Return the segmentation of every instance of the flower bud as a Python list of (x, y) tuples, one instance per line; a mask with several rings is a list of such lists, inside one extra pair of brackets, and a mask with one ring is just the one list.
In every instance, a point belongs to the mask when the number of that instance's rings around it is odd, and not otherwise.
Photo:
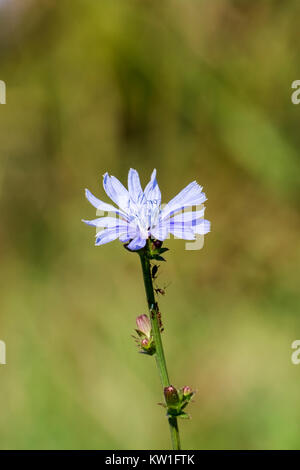
[(182, 390), (183, 396), (186, 397), (192, 394), (193, 393), (191, 388), (188, 386), (184, 386)]
[(149, 339), (145, 337), (140, 341), (140, 347), (141, 351), (139, 352), (152, 356), (155, 352), (155, 345), (153, 339)]
[(179, 398), (178, 393), (175, 387), (171, 385), (169, 386), (164, 388), (164, 393), (167, 405), (168, 406), (174, 406), (178, 405), (179, 401)]
[(158, 249), (158, 248), (162, 248), (161, 247), (163, 243), (163, 242), (159, 240), (155, 240), (153, 243), (154, 247)]
[(144, 314), (139, 316), (136, 319), (136, 323), (139, 334), (140, 333), (150, 339), (151, 335), (151, 324), (150, 320), (147, 315)]

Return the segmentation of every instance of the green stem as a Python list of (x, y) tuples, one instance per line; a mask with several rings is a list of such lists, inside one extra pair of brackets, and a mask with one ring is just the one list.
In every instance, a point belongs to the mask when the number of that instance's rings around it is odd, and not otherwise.
[[(145, 249), (139, 252), (140, 256), (143, 274), (145, 288), (149, 310), (152, 328), (152, 332), (156, 349), (155, 357), (161, 381), (163, 388), (170, 386), (170, 384), (163, 347), (160, 330), (159, 318), (158, 317), (159, 312), (158, 305), (155, 299), (151, 272), (151, 268), (149, 256), (149, 239), (145, 248)], [(180, 442), (177, 418), (175, 417), (169, 417), (169, 423), (173, 448), (175, 450), (180, 450)]]

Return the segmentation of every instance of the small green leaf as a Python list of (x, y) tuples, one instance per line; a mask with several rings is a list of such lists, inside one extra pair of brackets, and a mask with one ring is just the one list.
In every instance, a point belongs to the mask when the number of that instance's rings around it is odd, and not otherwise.
[(159, 255), (152, 255), (151, 259), (154, 259), (160, 261), (166, 261), (164, 258)]

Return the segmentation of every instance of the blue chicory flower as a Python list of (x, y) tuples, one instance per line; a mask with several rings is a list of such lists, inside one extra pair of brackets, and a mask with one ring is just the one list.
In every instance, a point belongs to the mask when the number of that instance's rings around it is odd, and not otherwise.
[(156, 169), (152, 173), (151, 178), (143, 192), (138, 173), (135, 169), (130, 169), (128, 176), (128, 191), (118, 179), (105, 173), (103, 180), (104, 190), (110, 198), (118, 207), (103, 202), (95, 197), (90, 191), (86, 189), (86, 196), (89, 202), (98, 210), (110, 213), (112, 216), (105, 216), (92, 220), (83, 220), (86, 224), (104, 229), (96, 234), (96, 246), (102, 245), (117, 239), (124, 243), (129, 243), (127, 248), (133, 251), (142, 249), (145, 245), (148, 238), (164, 241), (170, 233), (179, 238), (194, 241), (196, 234), (207, 234), (210, 230), (210, 221), (203, 219), (205, 209), (202, 205), (200, 210), (190, 211), (185, 210), (203, 204), (206, 199), (201, 186), (195, 181), (187, 186), (165, 206), (161, 206), (161, 193), (156, 178)]

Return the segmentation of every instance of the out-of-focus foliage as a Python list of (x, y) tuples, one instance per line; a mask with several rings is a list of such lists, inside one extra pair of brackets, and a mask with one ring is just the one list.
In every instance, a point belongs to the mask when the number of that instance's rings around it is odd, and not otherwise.
[(145, 313), (146, 307), (138, 256), (125, 251), (118, 241), (95, 249), (93, 229), (81, 224), (81, 218), (94, 218), (95, 212), (84, 198), (83, 188), (87, 187), (104, 200), (101, 178), (106, 170), (125, 182), (129, 167), (137, 168), (146, 184), (153, 167), (157, 168), (164, 203), (193, 179), (203, 185), (208, 197), (206, 215), (213, 225), (201, 251), (186, 251), (184, 241), (169, 240), (170, 252), (156, 282), (162, 286), (171, 282), (160, 302), (165, 327), (164, 340), (172, 381), (178, 387), (188, 384), (199, 392), (189, 410), (194, 419), (181, 423), (183, 448), (300, 448), (300, 366), (291, 365), (291, 342), (300, 338), (299, 285), (299, 183), (300, 107), (291, 103), (291, 83), (299, 77), (299, 1), (159, 0), (83, 0), (5, 1), (0, 4), (0, 79), (7, 83), (7, 105), (0, 105), (1, 306), (0, 337), (7, 345), (7, 366), (0, 366), (1, 448), (139, 448), (169, 448), (169, 435), (162, 409), (155, 404), (162, 400), (154, 359), (137, 354), (131, 335), (137, 315)]

